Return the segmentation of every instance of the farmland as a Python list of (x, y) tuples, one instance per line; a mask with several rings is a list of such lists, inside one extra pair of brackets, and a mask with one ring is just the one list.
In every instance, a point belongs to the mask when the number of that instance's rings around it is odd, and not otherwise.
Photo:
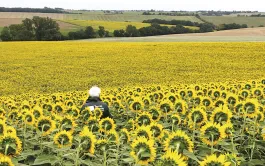
[(235, 23), (240, 24), (247, 24), (249, 28), (250, 27), (257, 27), (261, 25), (265, 26), (265, 18), (263, 17), (243, 17), (225, 16), (202, 16), (202, 20), (203, 19), (216, 25), (225, 24)]
[(122, 14), (105, 14), (102, 12), (91, 12), (83, 14), (64, 14), (36, 13), (20, 13), (4, 12), (0, 12), (0, 18), (31, 18), (34, 16), (49, 17), (53, 19), (60, 20), (88, 20), (109, 21), (114, 21), (123, 22), (127, 21), (136, 22), (141, 22), (145, 20), (156, 18), (168, 20), (176, 19), (177, 20), (188, 20), (194, 22), (201, 22), (200, 20), (193, 16), (170, 16), (150, 15), (144, 15), (143, 16), (141, 12), (130, 12)]
[[(0, 89), (0, 163), (11, 165), (89, 165), (159, 165), (188, 165), (201, 166), (212, 164), (227, 166), (248, 165), (261, 165), (265, 163), (264, 90), (265, 81), (264, 77), (265, 43), (157, 43), (102, 43), (74, 42), (11, 42), (9, 43), (0, 43), (0, 76), (1, 80)], [(100, 119), (102, 111), (98, 109), (92, 110), (81, 108), (88, 96), (87, 89), (96, 84), (102, 88), (101, 98), (109, 106), (113, 119), (109, 118)]]

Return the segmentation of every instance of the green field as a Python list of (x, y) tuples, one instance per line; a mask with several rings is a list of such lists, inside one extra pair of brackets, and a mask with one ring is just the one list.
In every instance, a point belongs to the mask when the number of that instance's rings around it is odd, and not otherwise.
[(86, 12), (83, 14), (61, 14), (41, 13), (22, 13), (16, 12), (18, 13), (10, 12), (0, 12), (0, 18), (31, 18), (34, 16), (48, 17), (59, 20), (71, 20), (75, 19), (80, 20), (87, 20), (116, 21), (124, 22), (125, 21), (137, 22), (141, 22), (144, 20), (158, 18), (158, 19), (173, 20), (173, 19), (180, 20), (188, 20), (193, 22), (197, 22), (201, 23), (201, 21), (195, 17), (193, 16), (171, 16), (151, 15), (144, 15), (143, 16), (141, 12), (126, 12), (123, 14), (105, 14), (102, 12)]
[(241, 17), (225, 16), (202, 16), (201, 18), (216, 25), (224, 24), (225, 23), (229, 24), (229, 23), (246, 24), (249, 26), (247, 27), (257, 27), (261, 25), (265, 26), (265, 17)]
[(3, 27), (0, 27), (0, 33), (2, 31)]

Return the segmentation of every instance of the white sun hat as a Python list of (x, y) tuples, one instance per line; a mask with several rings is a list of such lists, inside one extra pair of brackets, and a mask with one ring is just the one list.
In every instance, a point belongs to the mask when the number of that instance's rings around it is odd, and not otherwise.
[(93, 86), (89, 91), (89, 96), (94, 97), (99, 97), (101, 92), (101, 89), (99, 87), (95, 86)]

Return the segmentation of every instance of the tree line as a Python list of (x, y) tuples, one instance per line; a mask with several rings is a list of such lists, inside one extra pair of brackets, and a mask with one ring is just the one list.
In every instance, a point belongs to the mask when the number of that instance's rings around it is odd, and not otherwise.
[(70, 13), (61, 8), (50, 8), (46, 7), (42, 8), (10, 8), (0, 7), (0, 12), (27, 12), (42, 13)]

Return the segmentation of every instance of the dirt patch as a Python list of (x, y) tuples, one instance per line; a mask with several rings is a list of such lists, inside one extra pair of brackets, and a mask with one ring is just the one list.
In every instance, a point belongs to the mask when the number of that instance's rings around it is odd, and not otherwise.
[(56, 21), (59, 25), (61, 29), (74, 29), (80, 27), (78, 26), (64, 22), (60, 21)]
[(8, 26), (12, 24), (21, 24), (23, 19), (19, 18), (0, 18), (0, 27)]
[(201, 33), (187, 34), (171, 35), (166, 35), (171, 37), (182, 36), (265, 36), (265, 27), (260, 27), (258, 28), (249, 28), (243, 29), (229, 30), (221, 31), (206, 33)]

